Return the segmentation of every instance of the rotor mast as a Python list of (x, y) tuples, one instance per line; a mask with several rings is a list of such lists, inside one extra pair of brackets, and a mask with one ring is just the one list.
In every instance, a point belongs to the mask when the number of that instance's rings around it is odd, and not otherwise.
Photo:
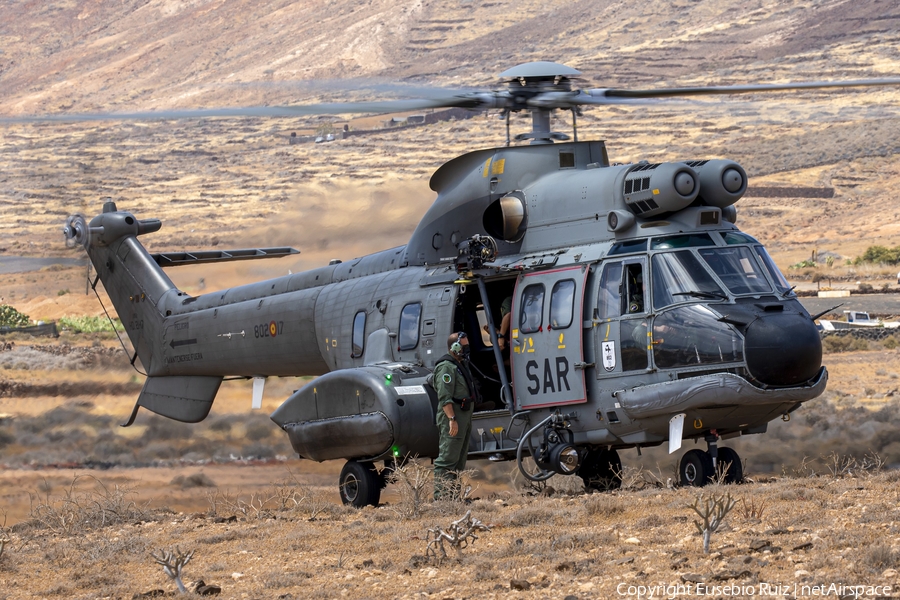
[(543, 144), (551, 144), (555, 141), (564, 141), (570, 139), (570, 135), (551, 131), (551, 114), (559, 100), (579, 94), (571, 88), (571, 79), (581, 74), (578, 70), (558, 63), (543, 61), (521, 64), (509, 69), (500, 74), (500, 78), (508, 81), (508, 104), (506, 108), (506, 117), (508, 123), (510, 113), (525, 110), (530, 111), (532, 116), (532, 131), (515, 135), (514, 140), (521, 141), (530, 139), (532, 145)]

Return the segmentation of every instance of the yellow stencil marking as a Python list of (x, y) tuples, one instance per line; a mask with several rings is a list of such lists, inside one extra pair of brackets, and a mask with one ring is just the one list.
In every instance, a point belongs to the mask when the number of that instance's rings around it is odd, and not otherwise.
[(610, 329), (611, 327), (610, 323), (607, 323), (607, 329), (604, 337), (604, 341), (608, 341), (608, 337), (610, 333)]
[(338, 340), (334, 339), (332, 341), (332, 347), (336, 348), (337, 346), (337, 341)]
[(491, 170), (491, 175), (500, 175), (504, 173), (505, 163), (505, 159), (497, 159), (493, 164)]
[(517, 329), (513, 329), (512, 332), (512, 337), (513, 339), (517, 339), (519, 334), (519, 330)]
[(659, 195), (660, 192), (659, 189), (655, 189), (652, 191), (653, 195)]
[(560, 332), (559, 337), (559, 342), (558, 349), (565, 349), (564, 338), (564, 334)]
[(493, 158), (488, 158), (485, 163), (484, 165), (483, 172), (483, 177), (487, 177), (490, 171), (490, 167), (492, 159)]
[(528, 338), (528, 348), (527, 352), (532, 354), (535, 350), (534, 349), (533, 338)]

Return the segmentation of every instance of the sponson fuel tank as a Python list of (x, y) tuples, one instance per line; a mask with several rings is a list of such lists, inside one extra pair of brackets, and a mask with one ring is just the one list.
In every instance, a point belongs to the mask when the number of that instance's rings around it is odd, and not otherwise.
[(293, 448), (302, 457), (318, 461), (340, 458), (383, 458), (391, 456), (437, 456), (438, 432), (434, 425), (437, 397), (432, 387), (425, 382), (430, 371), (424, 368), (398, 363), (332, 371), (314, 380), (293, 394), (271, 415), (272, 419), (287, 432)]

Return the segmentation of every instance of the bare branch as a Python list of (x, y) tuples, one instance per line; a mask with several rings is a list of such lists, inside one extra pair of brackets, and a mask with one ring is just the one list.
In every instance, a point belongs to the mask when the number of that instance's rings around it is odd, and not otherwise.
[(462, 559), (462, 550), (478, 538), (476, 531), (490, 531), (490, 526), (484, 524), (480, 521), (471, 517), (471, 511), (467, 511), (463, 517), (451, 523), (447, 531), (437, 527), (428, 529), (429, 541), (426, 550), (426, 557), (433, 558), (439, 565), (447, 556), (445, 542), (456, 551), (456, 559)]
[(694, 521), (695, 526), (703, 538), (703, 547), (704, 553), (708, 554), (711, 534), (716, 531), (730, 511), (735, 507), (736, 502), (728, 492), (724, 495), (712, 494), (706, 497), (702, 494), (696, 498), (690, 508), (700, 517), (701, 521)]
[(177, 546), (175, 553), (168, 551), (161, 551), (159, 557), (155, 554), (151, 553), (151, 557), (159, 564), (163, 566), (164, 573), (170, 578), (174, 580), (178, 588), (181, 593), (186, 593), (187, 591), (181, 579), (183, 569), (192, 558), (194, 551), (183, 553)]

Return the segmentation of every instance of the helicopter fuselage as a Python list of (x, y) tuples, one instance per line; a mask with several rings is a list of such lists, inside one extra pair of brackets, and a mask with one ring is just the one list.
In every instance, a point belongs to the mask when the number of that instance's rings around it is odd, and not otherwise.
[[(769, 421), (789, 413), (823, 392), (827, 379), (818, 332), (763, 246), (735, 226), (735, 203), (746, 190), (746, 175), (737, 164), (726, 160), (610, 165), (604, 144), (596, 141), (490, 149), (468, 153), (445, 164), (431, 180), (438, 197), (405, 246), (296, 274), (193, 297), (177, 289), (136, 237), (159, 228), (158, 220), (140, 221), (113, 206), (72, 234), (86, 247), (149, 377), (136, 405), (190, 423), (206, 417), (223, 377), (321, 376), (294, 394), (271, 416), (288, 434), (298, 455), (317, 460), (336, 458), (371, 461), (411, 455), (436, 457), (435, 397), (427, 379), (451, 332), (467, 331), (483, 394), (495, 408), (475, 413), (469, 456), (510, 458), (526, 445), (548, 472), (575, 473), (579, 464), (559, 465), (553, 449), (567, 443), (581, 453), (662, 443), (672, 437), (713, 439), (764, 432)], [(501, 350), (497, 336), (504, 299), (511, 298), (511, 323)]]

